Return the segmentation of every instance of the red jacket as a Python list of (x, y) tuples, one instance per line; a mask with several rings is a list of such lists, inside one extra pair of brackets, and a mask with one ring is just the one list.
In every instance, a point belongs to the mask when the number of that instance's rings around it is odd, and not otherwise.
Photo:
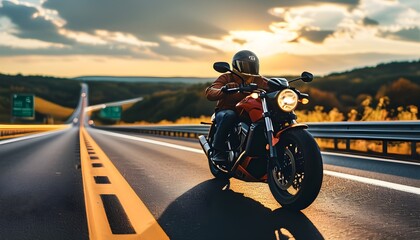
[[(230, 109), (236, 111), (235, 105), (248, 95), (243, 93), (228, 94), (221, 92), (221, 87), (225, 86), (228, 82), (235, 82), (242, 85), (242, 80), (238, 77), (231, 73), (227, 73), (220, 76), (205, 90), (207, 99), (211, 101), (217, 101), (216, 107), (216, 111), (219, 110)], [(260, 88), (267, 89), (268, 87), (267, 81), (261, 77), (247, 76), (243, 77), (247, 80), (247, 84), (251, 83), (256, 83)]]

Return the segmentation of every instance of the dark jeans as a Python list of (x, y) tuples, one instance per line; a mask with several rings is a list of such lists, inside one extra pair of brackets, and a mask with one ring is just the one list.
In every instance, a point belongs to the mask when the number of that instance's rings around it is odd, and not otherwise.
[(215, 119), (216, 123), (216, 131), (214, 135), (213, 142), (212, 144), (214, 148), (221, 151), (225, 151), (226, 150), (226, 146), (225, 142), (229, 132), (233, 127), (236, 121), (237, 121), (237, 117), (236, 113), (232, 110), (221, 110), (217, 112), (216, 113)]

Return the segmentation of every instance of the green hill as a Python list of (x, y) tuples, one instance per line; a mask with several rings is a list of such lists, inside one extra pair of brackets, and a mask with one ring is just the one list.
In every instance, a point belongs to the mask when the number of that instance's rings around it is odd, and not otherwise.
[[(64, 107), (74, 109), (79, 101), (80, 87), (79, 83), (69, 79), (58, 78), (42, 76), (37, 76), (9, 75), (0, 74), (0, 123), (10, 123), (11, 119), (10, 112), (11, 114), (11, 96), (15, 93), (28, 93), (33, 94), (37, 97)], [(41, 123), (46, 121), (46, 119), (50, 114), (46, 113), (36, 112), (35, 118), (35, 122)]]
[[(82, 81), (71, 79), (50, 77), (46, 76), (24, 76), (20, 74), (16, 75), (12, 75), (0, 74), (0, 123), (10, 123), (11, 119), (11, 96), (15, 93), (26, 93), (35, 94), (35, 96), (66, 108), (74, 109), (78, 103), (80, 95), (80, 84)], [(89, 86), (89, 104), (92, 105), (115, 101), (124, 100), (141, 96), (145, 96), (160, 91), (176, 91), (192, 85), (184, 83), (164, 83), (160, 82), (154, 83), (150, 82), (142, 83), (118, 82), (102, 81), (97, 80), (93, 81), (85, 81)], [(44, 123), (48, 118), (50, 119), (61, 114), (59, 113), (41, 110), (36, 112), (34, 121), (29, 122)], [(57, 118), (52, 120), (57, 123), (64, 121)]]
[[(325, 112), (335, 108), (345, 115), (353, 109), (357, 110), (359, 114), (358, 119), (362, 118), (361, 114), (366, 106), (366, 98), (371, 98), (370, 106), (375, 107), (379, 101), (385, 102), (380, 106), (390, 113), (391, 118), (397, 114), (396, 109), (400, 107), (405, 108), (411, 105), (420, 108), (420, 60), (409, 62), (395, 62), (380, 64), (376, 66), (356, 69), (340, 73), (333, 73), (326, 76), (317, 76), (314, 70), (315, 80), (311, 83), (296, 82), (291, 84), (304, 92), (310, 93), (310, 103), (304, 106), (300, 106), (298, 110), (311, 111), (317, 106), (323, 106)], [(148, 82), (140, 83), (101, 81), (94, 81), (85, 81), (89, 86), (89, 104), (91, 105), (139, 97), (143, 96), (144, 100), (135, 104), (130, 108), (123, 112), (122, 121), (127, 122), (145, 121), (150, 122), (158, 122), (162, 120), (169, 120), (173, 121), (182, 117), (190, 117), (211, 116), (216, 102), (209, 102), (205, 97), (204, 90), (209, 84), (193, 84), (165, 82)], [(80, 80), (38, 76), (6, 75), (0, 74), (0, 123), (10, 123), (10, 101), (12, 93), (32, 93), (41, 98), (64, 107), (73, 108), (77, 105), (80, 92)], [(49, 113), (37, 113), (36, 122), (42, 122)], [(383, 101), (385, 96), (390, 100)], [(98, 114), (93, 114), (94, 119)]]
[(335, 107), (344, 112), (359, 108), (362, 102), (368, 97), (373, 98), (373, 104), (377, 103), (381, 97), (387, 96), (390, 100), (387, 107), (390, 109), (395, 109), (400, 106), (414, 105), (419, 106), (420, 100), (420, 60), (411, 62), (393, 62), (385, 64), (380, 64), (375, 67), (367, 67), (341, 73), (334, 73), (323, 77), (317, 78), (310, 84), (300, 85), (304, 91), (310, 92), (312, 102), (307, 107), (312, 108), (317, 105), (325, 106), (327, 110)]
[[(299, 110), (311, 111), (317, 106), (323, 106), (325, 111), (329, 111), (334, 108), (336, 108), (345, 115), (354, 108), (361, 114), (357, 118), (361, 120), (363, 109), (362, 102), (368, 98), (372, 98), (371, 105), (375, 107), (382, 97), (387, 96), (389, 99), (384, 107), (390, 113), (390, 117), (397, 114), (396, 109), (401, 106), (405, 108), (410, 105), (420, 107), (420, 60), (411, 62), (393, 62), (384, 64), (380, 64), (374, 67), (367, 67), (353, 70), (341, 73), (335, 73), (321, 77), (315, 77), (314, 81), (310, 83), (297, 82), (292, 84), (302, 91), (310, 94), (310, 104), (304, 106), (300, 105)], [(201, 84), (176, 91), (162, 92), (150, 95), (141, 102), (137, 103), (130, 109), (123, 113), (123, 121), (128, 122), (143, 121), (154, 122), (158, 122), (165, 119), (173, 121), (185, 116), (191, 117), (208, 116), (212, 114), (214, 108), (215, 102), (209, 102), (204, 95), (204, 90), (208, 85)]]
[(207, 100), (204, 95), (204, 89), (208, 86), (205, 84), (194, 84), (196, 85), (191, 85), (183, 89), (176, 91), (162, 91), (146, 96), (143, 101), (139, 102), (123, 113), (122, 120), (126, 122), (146, 121), (149, 122), (157, 122), (164, 120), (174, 121), (182, 117), (190, 117), (197, 118), (203, 115), (211, 115), (214, 109), (214, 103)]

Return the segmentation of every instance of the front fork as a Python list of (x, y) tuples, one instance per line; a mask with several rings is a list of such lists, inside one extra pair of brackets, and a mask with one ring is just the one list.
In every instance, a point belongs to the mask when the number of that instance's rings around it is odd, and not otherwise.
[(263, 115), (265, 123), (266, 129), (266, 134), (268, 142), (269, 150), (269, 154), (270, 160), (273, 159), (277, 158), (277, 152), (275, 147), (273, 143), (274, 139), (274, 130), (272, 120), (269, 113), (268, 108), (267, 101), (265, 95), (262, 95), (261, 98), (263, 110)]
[(302, 128), (306, 129), (308, 126), (305, 124), (299, 124), (294, 120), (291, 121), (290, 125), (284, 128), (280, 131), (274, 137), (274, 130), (272, 120), (269, 112), (267, 103), (266, 98), (264, 94), (263, 94), (259, 96), (261, 96), (263, 111), (263, 115), (265, 123), (266, 129), (265, 128), (268, 143), (269, 155), (270, 160), (275, 160), (278, 156), (278, 154), (275, 145), (278, 143), (280, 135), (281, 134), (286, 131), (292, 128)]

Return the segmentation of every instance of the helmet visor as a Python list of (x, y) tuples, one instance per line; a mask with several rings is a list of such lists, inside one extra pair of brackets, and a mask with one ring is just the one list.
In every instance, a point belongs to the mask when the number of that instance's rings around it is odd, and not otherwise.
[(259, 66), (257, 62), (253, 62), (247, 61), (236, 60), (236, 65), (238, 69), (237, 70), (242, 73), (246, 74), (257, 75), (259, 74)]

